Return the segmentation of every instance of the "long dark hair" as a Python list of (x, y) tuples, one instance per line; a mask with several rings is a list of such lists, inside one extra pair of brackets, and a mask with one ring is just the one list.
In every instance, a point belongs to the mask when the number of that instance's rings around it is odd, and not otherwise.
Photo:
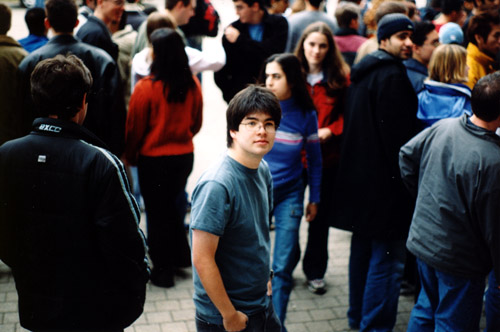
[(305, 29), (299, 41), (295, 50), (295, 54), (301, 62), (306, 73), (309, 73), (309, 66), (304, 53), (304, 42), (311, 33), (316, 32), (320, 33), (326, 37), (328, 44), (328, 50), (322, 63), (322, 67), (327, 83), (327, 94), (331, 97), (335, 95), (337, 91), (335, 90), (346, 88), (348, 83), (347, 78), (349, 71), (348, 66), (344, 60), (334, 40), (332, 31), (324, 22), (318, 22), (310, 25)]
[(151, 35), (151, 42), (153, 46), (153, 62), (151, 66), (151, 72), (154, 81), (162, 81), (164, 85), (164, 91), (169, 88), (167, 99), (168, 102), (176, 103), (185, 102), (188, 90), (196, 86), (188, 63), (188, 59), (184, 49), (184, 44), (181, 37), (174, 29), (168, 28), (161, 28), (154, 31)]
[(278, 63), (285, 74), (288, 85), (291, 90), (291, 94), (297, 103), (304, 112), (311, 110), (315, 110), (315, 107), (307, 89), (305, 77), (298, 58), (294, 55), (290, 53), (285, 53), (283, 54), (275, 54), (266, 59), (260, 74), (260, 82), (264, 84), (266, 79), (265, 70), (267, 64), (274, 62)]

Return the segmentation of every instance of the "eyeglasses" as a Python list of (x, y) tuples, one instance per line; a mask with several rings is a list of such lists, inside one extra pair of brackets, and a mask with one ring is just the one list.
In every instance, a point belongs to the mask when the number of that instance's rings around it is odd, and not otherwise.
[(275, 123), (273, 122), (266, 122), (264, 123), (256, 121), (250, 121), (246, 123), (239, 123), (242, 125), (246, 126), (247, 129), (254, 132), (257, 132), (263, 128), (268, 133), (275, 133), (276, 129)]

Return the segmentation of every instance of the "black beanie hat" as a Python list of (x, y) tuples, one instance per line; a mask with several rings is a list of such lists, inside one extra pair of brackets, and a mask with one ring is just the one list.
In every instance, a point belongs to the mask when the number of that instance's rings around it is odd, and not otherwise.
[(412, 22), (406, 15), (399, 13), (391, 13), (393, 14), (388, 14), (382, 17), (378, 24), (377, 37), (379, 42), (384, 39), (391, 36), (396, 33), (400, 31), (408, 30), (412, 31), (414, 30), (414, 26)]

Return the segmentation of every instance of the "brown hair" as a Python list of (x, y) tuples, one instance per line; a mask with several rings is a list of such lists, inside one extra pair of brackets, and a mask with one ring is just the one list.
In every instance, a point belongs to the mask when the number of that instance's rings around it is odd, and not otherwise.
[(322, 64), (322, 68), (325, 74), (327, 82), (327, 92), (331, 97), (335, 90), (347, 87), (347, 76), (349, 73), (349, 67), (344, 60), (334, 40), (332, 31), (324, 22), (317, 22), (316, 23), (310, 24), (304, 31), (297, 45), (294, 53), (300, 61), (306, 73), (309, 72), (309, 66), (304, 53), (304, 42), (311, 33), (316, 32), (323, 34), (326, 38), (328, 42), (328, 50)]
[(148, 16), (146, 26), (146, 33), (148, 42), (151, 43), (151, 35), (154, 30), (161, 28), (169, 28), (176, 29), (176, 24), (174, 18), (169, 14), (165, 12), (153, 12)]

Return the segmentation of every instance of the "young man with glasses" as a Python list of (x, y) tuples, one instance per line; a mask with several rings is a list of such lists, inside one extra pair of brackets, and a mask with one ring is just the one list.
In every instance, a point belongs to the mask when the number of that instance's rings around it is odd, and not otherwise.
[(273, 93), (262, 87), (250, 86), (236, 95), (229, 104), (227, 112), (227, 136), (228, 152), (204, 173), (198, 182), (192, 196), (191, 227), (192, 251), (197, 331), (250, 331), (281, 331), (281, 326), (272, 306), (270, 278), (270, 245), (269, 228), (273, 202), (272, 180), (268, 165), (262, 158), (273, 146), (276, 130), (280, 122), (281, 112), (279, 103)]

